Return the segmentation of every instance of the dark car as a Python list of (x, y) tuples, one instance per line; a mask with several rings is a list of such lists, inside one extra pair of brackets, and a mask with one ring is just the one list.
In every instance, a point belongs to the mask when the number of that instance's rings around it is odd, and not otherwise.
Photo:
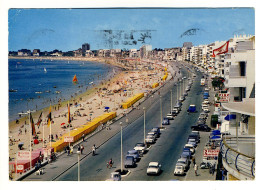
[(154, 127), (154, 129), (153, 127), (151, 131), (155, 132), (156, 133), (156, 137), (157, 139), (160, 135), (160, 128), (158, 127)]
[(162, 122), (162, 125), (169, 125), (170, 123), (168, 118), (164, 118)]
[(194, 134), (190, 134), (188, 138), (188, 142), (190, 138), (191, 139), (195, 139), (196, 143), (199, 143), (200, 141), (200, 137), (199, 139), (198, 135)]
[(125, 167), (125, 168), (130, 167), (135, 167), (136, 165), (136, 164), (135, 160), (133, 156), (126, 156), (124, 163)]
[(204, 124), (203, 126), (203, 124), (201, 125), (191, 126), (191, 129), (195, 131), (204, 131), (208, 132), (211, 131), (211, 128)]

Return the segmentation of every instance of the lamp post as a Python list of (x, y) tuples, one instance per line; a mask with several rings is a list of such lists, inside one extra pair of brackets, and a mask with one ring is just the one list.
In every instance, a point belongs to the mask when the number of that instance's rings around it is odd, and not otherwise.
[(81, 152), (79, 151), (77, 151), (78, 157), (78, 181), (80, 181), (80, 156)]
[(172, 89), (170, 90), (171, 92), (171, 108), (170, 113), (171, 113), (173, 108), (172, 107), (172, 103), (173, 105), (172, 100)]
[(145, 109), (147, 108), (143, 107), (144, 113), (144, 144), (145, 142)]
[(123, 150), (122, 137), (122, 122), (120, 122), (121, 130), (121, 174), (123, 171)]
[(161, 129), (162, 127), (162, 99), (161, 101), (162, 96), (160, 96), (160, 108), (161, 122)]

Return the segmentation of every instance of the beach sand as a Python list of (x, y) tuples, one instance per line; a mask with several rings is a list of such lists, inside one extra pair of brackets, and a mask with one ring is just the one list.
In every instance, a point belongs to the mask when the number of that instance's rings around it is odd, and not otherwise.
[[(136, 63), (130, 66), (122, 63), (116, 63), (111, 60), (97, 59), (89, 60), (90, 61), (104, 62), (128, 69), (117, 74), (112, 78), (107, 81), (102, 81), (101, 84), (92, 87), (92, 88), (68, 101), (61, 102), (59, 106), (55, 104), (51, 106), (53, 122), (54, 122), (51, 127), (51, 133), (56, 141), (56, 134), (58, 138), (69, 131), (81, 126), (92, 119), (105, 113), (105, 107), (109, 107), (109, 110), (117, 112), (117, 116), (124, 114), (126, 110), (120, 108), (121, 103), (125, 101), (130, 97), (138, 93), (143, 92), (146, 94), (152, 91), (151, 85), (156, 82), (162, 83), (161, 79), (164, 74), (164, 67), (156, 64), (148, 64), (154, 69), (152, 70), (145, 69), (143, 66), (149, 63)], [(9, 137), (13, 142), (9, 144), (9, 157), (15, 160), (16, 152), (19, 151), (18, 146), (20, 142), (24, 142), (23, 150), (29, 150), (30, 137), (31, 127), (27, 124), (29, 123), (28, 116), (27, 116), (20, 119), (18, 124), (14, 121), (9, 122)], [(50, 127), (47, 126), (47, 116), (49, 112), (49, 106), (32, 114), (34, 123), (37, 123), (40, 113), (43, 112), (43, 122), (39, 127), (35, 125), (36, 132), (40, 140), (44, 138), (47, 142), (45, 146), (50, 146), (49, 138), (50, 132)], [(71, 117), (74, 119), (71, 122), (72, 127), (68, 128), (61, 128), (68, 124), (68, 110), (67, 105), (69, 101), (71, 105), (70, 108)], [(32, 149), (35, 149), (43, 147), (43, 143), (41, 140), (40, 143), (32, 145)], [(122, 88), (128, 90), (124, 92), (122, 91), (113, 94), (113, 91)], [(142, 70), (132, 70), (137, 67), (136, 66)], [(76, 60), (87, 60), (85, 59), (79, 58)], [(168, 79), (172, 77), (169, 72)], [(65, 123), (64, 126), (60, 124)], [(25, 134), (25, 128), (27, 132)], [(42, 136), (44, 131), (44, 137)]]

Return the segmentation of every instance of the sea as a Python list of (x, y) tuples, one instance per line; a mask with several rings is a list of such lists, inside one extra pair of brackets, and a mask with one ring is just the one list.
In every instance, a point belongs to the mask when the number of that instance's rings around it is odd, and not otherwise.
[[(39, 59), (9, 59), (8, 69), (9, 87), (9, 122), (19, 118), (19, 113), (24, 113), (29, 110), (38, 110), (58, 103), (59, 100), (65, 101), (70, 99), (73, 96), (83, 93), (88, 89), (98, 84), (103, 80), (107, 80), (117, 73), (120, 69), (114, 66), (108, 64), (95, 62), (83, 61), (78, 61)], [(72, 81), (75, 74), (79, 83), (73, 83)]]

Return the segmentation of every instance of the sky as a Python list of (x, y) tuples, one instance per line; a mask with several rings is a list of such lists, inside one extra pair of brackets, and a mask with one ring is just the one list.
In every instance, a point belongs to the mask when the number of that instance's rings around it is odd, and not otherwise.
[(20, 49), (39, 49), (42, 51), (51, 51), (55, 49), (66, 51), (75, 50), (81, 47), (82, 43), (89, 43), (92, 50), (99, 49), (138, 49), (145, 44), (151, 44), (153, 48), (162, 48), (179, 47), (183, 45), (183, 42), (191, 42), (195, 45), (208, 44), (217, 41), (222, 41), (230, 39), (236, 34), (255, 34), (255, 10), (252, 8), (232, 8), (190, 9), (186, 8), (180, 9), (107, 9), (45, 9), (9, 9), (8, 14), (8, 28), (9, 32), (8, 47), (8, 51), (16, 51)]

